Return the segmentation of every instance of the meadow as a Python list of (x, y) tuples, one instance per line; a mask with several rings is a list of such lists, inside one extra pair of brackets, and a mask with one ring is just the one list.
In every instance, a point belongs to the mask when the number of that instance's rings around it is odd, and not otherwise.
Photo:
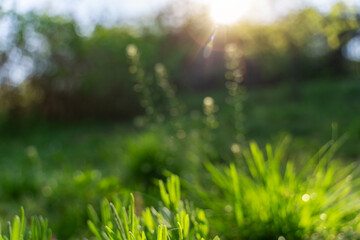
[[(112, 198), (116, 193), (127, 199), (131, 190), (141, 203), (158, 205), (158, 197), (156, 179), (163, 179), (170, 171), (181, 176), (186, 183), (190, 185), (197, 181), (198, 186), (212, 184), (210, 174), (215, 169), (208, 171), (204, 168), (210, 161), (224, 165), (234, 162), (241, 163), (240, 152), (248, 148), (244, 143), (239, 150), (231, 138), (235, 129), (231, 125), (233, 109), (226, 103), (227, 91), (223, 89), (192, 94), (180, 95), (178, 99), (188, 106), (180, 119), (183, 131), (188, 136), (175, 135), (176, 141), (171, 140), (173, 131), (171, 120), (163, 122), (160, 128), (156, 123), (138, 127), (132, 122), (75, 122), (65, 123), (43, 122), (28, 120), (17, 125), (3, 124), (1, 128), (1, 168), (4, 172), (1, 176), (1, 214), (7, 218), (19, 212), (19, 206), (24, 206), (28, 213), (46, 216), (55, 236), (61, 239), (65, 239), (89, 235), (86, 224), (88, 204), (98, 205), (104, 197)], [(285, 138), (289, 141), (286, 154), (298, 166), (303, 167), (319, 149), (329, 141), (336, 140), (346, 134), (347, 138), (334, 154), (340, 160), (341, 166), (353, 166), (348, 172), (357, 172), (358, 150), (360, 138), (360, 124), (358, 115), (355, 109), (360, 109), (359, 88), (357, 79), (325, 79), (314, 83), (310, 80), (300, 87), (300, 99), (293, 99), (291, 89), (288, 85), (282, 85), (259, 89), (248, 89), (244, 103), (244, 142), (256, 141), (261, 149), (265, 149), (265, 144), (270, 143), (275, 146), (281, 145)], [(211, 130), (213, 138), (203, 139), (200, 130), (203, 124), (203, 99), (211, 95), (219, 109), (215, 114), (220, 126)], [(204, 190), (195, 191), (189, 187), (185, 187), (185, 196), (208, 211), (220, 211), (211, 214), (228, 214), (225, 210), (233, 200), (221, 204), (219, 199), (216, 207), (207, 205), (213, 200), (199, 200)], [(281, 227), (270, 233), (260, 229), (264, 236), (256, 239), (267, 239), (267, 236), (275, 236), (285, 230)], [(211, 230), (222, 230), (216, 233), (225, 236), (228, 230), (212, 219), (217, 227)], [(271, 208), (282, 207), (281, 202), (269, 203)], [(271, 183), (268, 187), (276, 188), (283, 183)], [(304, 185), (309, 179), (301, 179), (297, 184)], [(354, 195), (358, 189), (356, 183), (351, 191)], [(239, 232), (250, 227), (239, 225)], [(222, 196), (217, 189), (218, 193), (212, 198), (217, 199)], [(296, 235), (288, 239), (297, 239), (303, 237)], [(271, 195), (275, 189), (263, 192)], [(331, 171), (324, 166), (321, 172)], [(354, 207), (360, 205), (356, 199)], [(237, 238), (241, 234), (227, 237)], [(274, 216), (273, 221), (281, 220)], [(254, 218), (254, 222), (262, 221)], [(281, 160), (282, 165), (287, 161)], [(247, 235), (246, 239), (253, 239)]]
[[(231, 240), (235, 239), (254, 240), (360, 240), (360, 118), (359, 51), (355, 51), (360, 41), (358, 7), (340, 1), (324, 12), (314, 6), (306, 5), (266, 23), (238, 20), (237, 1), (213, 1), (219, 5), (170, 4), (149, 17), (130, 24), (121, 19), (111, 24), (99, 18), (89, 33), (83, 32), (81, 22), (70, 15), (60, 15), (35, 10), (20, 12), (15, 9), (0, 8), (0, 25), (9, 31), (6, 38), (0, 39), (0, 240), (96, 239), (101, 240)], [(278, 8), (279, 1), (272, 1), (268, 7)]]

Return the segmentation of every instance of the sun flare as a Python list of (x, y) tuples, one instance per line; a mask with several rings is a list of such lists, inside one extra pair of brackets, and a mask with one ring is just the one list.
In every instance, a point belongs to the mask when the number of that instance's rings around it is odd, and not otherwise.
[(244, 13), (244, 1), (238, 0), (213, 0), (211, 4), (211, 16), (215, 23), (228, 25), (234, 23), (240, 19)]

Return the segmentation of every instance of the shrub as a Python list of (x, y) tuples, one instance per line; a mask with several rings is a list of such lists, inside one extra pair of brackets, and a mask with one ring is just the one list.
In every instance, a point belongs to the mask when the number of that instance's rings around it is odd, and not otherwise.
[(152, 184), (151, 179), (159, 178), (163, 177), (163, 173), (166, 169), (176, 173), (178, 173), (181, 166), (174, 161), (172, 152), (167, 147), (166, 137), (159, 130), (156, 134), (152, 132), (148, 132), (136, 137), (135, 139), (130, 139), (126, 142), (127, 154), (126, 168), (127, 170), (127, 182), (135, 182), (138, 188), (143, 186), (148, 187)]

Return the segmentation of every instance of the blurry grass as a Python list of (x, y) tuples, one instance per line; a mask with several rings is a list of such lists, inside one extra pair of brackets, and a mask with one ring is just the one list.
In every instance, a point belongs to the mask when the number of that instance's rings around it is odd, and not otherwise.
[(0, 240), (52, 240), (52, 235), (51, 231), (48, 227), (48, 220), (41, 217), (32, 217), (29, 225), (26, 221), (25, 213), (23, 208), (21, 208), (21, 212), (20, 216), (15, 216), (12, 223), (9, 221), (7, 225), (6, 231), (2, 232), (0, 227)]
[[(301, 154), (310, 154), (316, 151), (326, 142), (334, 137), (333, 127), (335, 127), (335, 135), (348, 132), (349, 136), (349, 141), (344, 145), (339, 153), (343, 159), (352, 161), (360, 159), (358, 148), (360, 141), (360, 79), (328, 79), (311, 81), (311, 79), (299, 86), (299, 98), (293, 98), (291, 86), (286, 85), (282, 85), (271, 87), (248, 89), (247, 96), (244, 106), (244, 111), (245, 119), (244, 123), (245, 135), (247, 140), (254, 140), (262, 144), (269, 142), (280, 142), (286, 134), (290, 134), (294, 139), (291, 150)], [(183, 96), (182, 99), (186, 103), (189, 108), (195, 110), (201, 109), (201, 100), (207, 96), (212, 96), (220, 107), (218, 114), (220, 124), (217, 136), (221, 143), (234, 130), (229, 128), (227, 123), (231, 123), (232, 112), (231, 108), (226, 104), (226, 89)], [(228, 143), (223, 146), (229, 147)]]
[[(192, 94), (181, 95), (180, 99), (188, 106), (189, 119), (183, 116), (177, 118), (182, 124), (187, 137), (172, 144), (167, 144), (172, 137), (167, 130), (169, 124), (165, 123), (158, 129), (136, 129), (132, 123), (96, 122), (88, 123), (46, 123), (38, 121), (25, 123), (14, 123), (0, 126), (0, 166), (2, 170), (0, 177), (0, 216), (7, 217), (14, 215), (22, 204), (31, 215), (40, 214), (48, 217), (56, 236), (60, 239), (66, 239), (79, 233), (86, 224), (86, 203), (96, 203), (99, 197), (107, 196), (123, 190), (122, 185), (137, 191), (144, 190), (153, 177), (161, 177), (163, 169), (169, 169), (183, 176), (192, 174), (188, 171), (196, 171), (198, 164), (205, 160), (200, 150), (204, 144), (197, 130), (201, 129), (202, 103), (205, 96), (212, 96), (220, 109), (216, 114), (220, 127), (214, 131), (216, 137), (212, 146), (216, 146), (214, 160), (232, 160), (232, 155), (229, 148), (233, 142), (231, 122), (232, 110), (226, 103), (227, 93), (225, 89)], [(250, 89), (245, 104), (245, 136), (247, 140), (255, 140), (261, 145), (267, 142), (279, 142), (287, 132), (294, 137), (290, 150), (298, 160), (307, 159), (337, 133), (331, 129), (338, 126), (338, 133), (349, 132), (349, 139), (339, 152), (342, 158), (348, 161), (355, 161), (360, 158), (359, 147), (360, 141), (360, 80), (338, 79), (331, 81), (308, 81), (299, 87), (300, 98), (293, 99), (290, 86), (283, 85), (270, 88)], [(149, 158), (155, 163), (148, 168), (144, 164)]]
[[(346, 157), (354, 160), (359, 157), (357, 146), (360, 142), (360, 81), (356, 80), (349, 81), (308, 82), (300, 87), (301, 99), (292, 101), (290, 87), (286, 86), (249, 90), (248, 97), (245, 104), (245, 120), (246, 138), (255, 140), (260, 143), (264, 143), (271, 139), (275, 140), (282, 139), (283, 133), (289, 133), (295, 138), (295, 142), (304, 150), (316, 151), (322, 144), (332, 138), (332, 124), (337, 122), (339, 134), (348, 131), (351, 139), (341, 151)], [(46, 169), (61, 168), (79, 169), (94, 168), (106, 169), (109, 163), (114, 164), (126, 149), (125, 143), (127, 139), (142, 135), (141, 131), (136, 130), (131, 123), (118, 123), (101, 122), (97, 123), (82, 123), (60, 124), (45, 123), (35, 126), (31, 124), (14, 128), (13, 131), (7, 130), (8, 126), (2, 126), (0, 132), (0, 164), (1, 168), (15, 167), (7, 165), (10, 161), (13, 165), (22, 164), (29, 160), (28, 154), (29, 148), (35, 148), (39, 156), (42, 167)], [(202, 99), (206, 96), (212, 96), (220, 107), (218, 114), (222, 136), (216, 138), (222, 139), (227, 137), (226, 123), (231, 116), (230, 110), (226, 105), (226, 91), (217, 91), (181, 96), (181, 100), (185, 102), (189, 111), (196, 110), (199, 115), (202, 110)], [(185, 122), (185, 127), (199, 127), (189, 122)], [(109, 171), (114, 170), (113, 167), (108, 167)]]

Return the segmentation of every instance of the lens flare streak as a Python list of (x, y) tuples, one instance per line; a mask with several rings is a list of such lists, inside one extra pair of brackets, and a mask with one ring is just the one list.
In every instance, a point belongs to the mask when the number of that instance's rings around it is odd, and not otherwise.
[(204, 50), (203, 54), (204, 58), (208, 58), (211, 54), (213, 50), (215, 37), (217, 32), (218, 26), (216, 26), (214, 31), (204, 49)]

